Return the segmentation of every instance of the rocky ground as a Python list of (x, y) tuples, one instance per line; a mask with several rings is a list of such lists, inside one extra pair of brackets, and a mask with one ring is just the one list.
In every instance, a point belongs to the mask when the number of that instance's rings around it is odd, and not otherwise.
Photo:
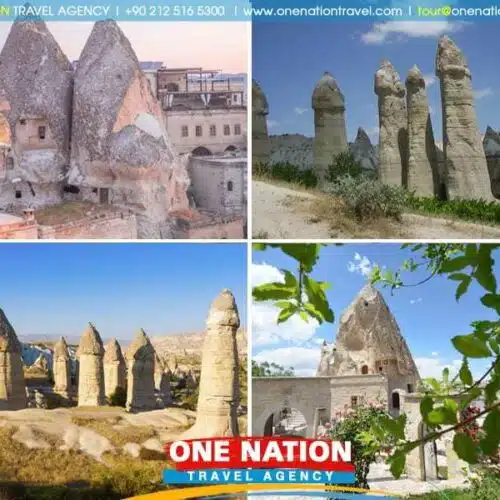
[(252, 182), (253, 210), (253, 238), (272, 239), (301, 238), (313, 239), (352, 238), (374, 239), (381, 238), (467, 239), (474, 238), (500, 238), (500, 228), (449, 219), (408, 214), (404, 214), (402, 222), (383, 220), (370, 223), (363, 227), (357, 221), (351, 220), (342, 215), (333, 198), (313, 190), (305, 190), (283, 183), (258, 180)]

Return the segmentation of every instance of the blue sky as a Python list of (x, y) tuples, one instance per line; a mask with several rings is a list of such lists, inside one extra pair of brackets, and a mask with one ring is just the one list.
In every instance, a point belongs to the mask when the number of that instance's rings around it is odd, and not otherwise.
[(63, 335), (78, 338), (89, 321), (93, 322), (104, 338), (116, 337), (124, 340), (132, 338), (138, 328), (144, 328), (151, 337), (171, 333), (202, 331), (211, 302), (223, 288), (230, 288), (235, 295), (243, 324), (245, 320), (247, 251), (246, 245), (236, 244), (6, 244), (0, 245), (0, 258), (4, 264), (0, 280), (0, 303), (18, 335)]
[(377, 98), (373, 89), (374, 74), (383, 58), (390, 59), (404, 82), (409, 69), (417, 63), (428, 82), (428, 94), (436, 142), (442, 139), (439, 83), (435, 76), (434, 63), (438, 37), (443, 34), (449, 34), (466, 56), (472, 73), (473, 88), (476, 93), (476, 108), (480, 130), (483, 135), (487, 125), (500, 130), (500, 116), (498, 103), (500, 95), (500, 57), (494, 47), (498, 46), (498, 22), (476, 21), (466, 23), (446, 21), (384, 22), (380, 23), (338, 22), (253, 23), (253, 76), (260, 84), (268, 99), (270, 111), (268, 118), (270, 134), (295, 133), (313, 136), (314, 130), (311, 97), (314, 86), (325, 71), (331, 71), (346, 98), (346, 120), (349, 141), (353, 140), (360, 125), (378, 142), (378, 123)]
[[(396, 270), (413, 254), (408, 249), (402, 250), (400, 243), (386, 244), (373, 243), (364, 245), (351, 244), (324, 247), (321, 251), (319, 262), (313, 273), (316, 279), (330, 282), (331, 287), (327, 295), (336, 318), (334, 325), (306, 323), (296, 316), (291, 322), (276, 327), (277, 309), (268, 303), (257, 303), (252, 307), (253, 341), (253, 355), (254, 359), (274, 361), (281, 365), (294, 366), (297, 375), (314, 375), (319, 360), (320, 346), (325, 338), (329, 343), (334, 341), (341, 315), (367, 281), (366, 276), (375, 264)], [(471, 333), (470, 322), (481, 319), (495, 319), (495, 314), (481, 305), (479, 299), (485, 292), (476, 285), (471, 286), (469, 292), (457, 303), (454, 298), (457, 283), (442, 277), (438, 277), (421, 286), (396, 290), (392, 296), (389, 290), (378, 287), (382, 292), (410, 348), (422, 376), (434, 376), (439, 374), (445, 366), (455, 367), (461, 358), (449, 340), (455, 335)], [(276, 249), (253, 253), (252, 286), (279, 279), (279, 269), (294, 269), (294, 261)], [(407, 274), (407, 283), (416, 283), (428, 275), (424, 271)], [(476, 373), (485, 363), (473, 363), (473, 369)], [(500, 272), (500, 260), (496, 267)]]

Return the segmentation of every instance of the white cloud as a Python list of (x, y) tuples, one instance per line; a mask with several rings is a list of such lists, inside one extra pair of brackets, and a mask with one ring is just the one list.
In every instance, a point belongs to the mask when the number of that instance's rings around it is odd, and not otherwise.
[(422, 298), (418, 298), (416, 299), (412, 299), (410, 300), (410, 304), (413, 305), (422, 303), (423, 299)]
[(366, 44), (381, 44), (387, 41), (392, 35), (401, 36), (409, 38), (432, 37), (437, 37), (447, 33), (451, 33), (459, 31), (464, 27), (466, 23), (460, 22), (452, 22), (446, 21), (390, 21), (382, 23), (375, 23), (370, 31), (362, 34), (361, 37), (362, 42)]
[(297, 107), (295, 108), (294, 109), (295, 113), (300, 116), (301, 115), (308, 111), (308, 109), (307, 108), (303, 108)]
[(431, 86), (436, 83), (437, 79), (437, 78), (435, 75), (431, 74), (426, 74), (428, 75), (423, 75), (424, 81), (427, 88)]
[(320, 348), (312, 348), (294, 347), (286, 347), (275, 349), (264, 350), (254, 357), (255, 360), (259, 362), (267, 361), (271, 363), (273, 362), (286, 368), (290, 367), (294, 368), (295, 375), (300, 376), (311, 376), (315, 375), (320, 359)]
[(439, 356), (439, 353), (437, 352), (432, 352), (431, 355), (434, 356)]
[(279, 122), (272, 120), (267, 120), (267, 124), (268, 128), (274, 128), (278, 126), (279, 126)]
[[(294, 344), (310, 340), (314, 335), (319, 325), (317, 321), (312, 319), (306, 322), (296, 315), (293, 316), (283, 323), (278, 325), (277, 320), (280, 309), (274, 306), (272, 302), (254, 302), (252, 309), (252, 339), (254, 345), (269, 345), (278, 343), (285, 340)], [(263, 263), (264, 264), (252, 264), (252, 285), (253, 287), (272, 282), (284, 282), (284, 276), (282, 272), (274, 266)]]
[(361, 275), (366, 277), (370, 275), (372, 271), (375, 266), (375, 264), (370, 261), (366, 256), (362, 256), (358, 253), (355, 253), (354, 257), (354, 261), (349, 261), (347, 268), (349, 272), (361, 274)]
[(439, 353), (432, 353), (432, 357), (421, 357), (415, 358), (415, 362), (419, 371), (421, 378), (426, 378), (433, 377), (441, 380), (443, 370), (447, 367), (450, 371), (450, 375), (453, 376), (458, 372), (462, 362), (461, 360), (454, 360), (450, 363), (436, 356)]
[(489, 96), (493, 95), (493, 90), (490, 88), (484, 88), (486, 89), (482, 89), (474, 91), (474, 97), (479, 100)]

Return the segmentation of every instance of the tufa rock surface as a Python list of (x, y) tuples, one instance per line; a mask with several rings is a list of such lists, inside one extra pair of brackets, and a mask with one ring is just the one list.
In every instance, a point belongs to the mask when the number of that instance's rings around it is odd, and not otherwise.
[(239, 435), (237, 416), (237, 409), (239, 405), (238, 360), (236, 340), (236, 332), (240, 325), (239, 315), (233, 294), (228, 290), (223, 290), (211, 305), (207, 320), (207, 327), (203, 351), (196, 421), (195, 425), (184, 434), (181, 439), (207, 438)]
[(408, 154), (407, 117), (404, 86), (402, 84), (398, 73), (389, 61), (384, 60), (375, 74), (374, 85), (375, 92), (378, 97), (379, 125), (379, 180), (386, 184), (396, 186), (406, 186)]
[(465, 57), (452, 40), (448, 36), (444, 36), (439, 39), (436, 57), (436, 75), (440, 78), (443, 124), (444, 150), (447, 194), (449, 199), (459, 198), (493, 200), (485, 155), (477, 123), (471, 77), (471, 73)]
[(105, 352), (103, 360), (104, 369), (105, 393), (106, 397), (109, 398), (114, 394), (118, 388), (126, 389), (126, 366), (124, 357), (120, 346), (117, 340), (113, 337), (105, 347)]
[(439, 194), (439, 181), (437, 155), (424, 78), (417, 65), (410, 69), (406, 80), (408, 123), (408, 163), (407, 186), (410, 191), (415, 191), (417, 196), (432, 197)]
[(483, 146), (486, 156), (487, 163), (491, 184), (491, 190), (496, 199), (500, 198), (500, 135), (497, 131), (496, 133), (489, 125), (483, 138)]
[(267, 164), (269, 160), (270, 147), (267, 123), (267, 116), (269, 112), (269, 108), (267, 99), (259, 84), (253, 79), (252, 84), (252, 165)]
[(103, 406), (105, 403), (103, 358), (104, 354), (103, 344), (99, 333), (90, 322), (81, 337), (77, 352), (77, 356), (79, 363), (78, 386), (78, 406)]
[(96, 22), (84, 48), (76, 70), (73, 115), (71, 165), (68, 183), (86, 188), (86, 192), (92, 193), (92, 188), (103, 188), (109, 190), (110, 203), (126, 206), (138, 214), (139, 238), (157, 238), (169, 236), (161, 234), (162, 229), (170, 224), (174, 213), (189, 210), (187, 191), (190, 183), (187, 171), (188, 156), (182, 157), (176, 154), (167, 134), (164, 115), (160, 104), (152, 93), (148, 79), (142, 72), (136, 55), (129, 42), (115, 21)]
[(127, 364), (127, 401), (126, 406), (127, 410), (132, 412), (152, 410), (156, 408), (155, 389), (155, 360), (156, 354), (154, 348), (145, 332), (141, 328), (138, 332), (133, 342), (129, 347), (126, 354)]
[(54, 346), (53, 363), (54, 387), (54, 392), (60, 395), (64, 398), (68, 398), (72, 394), (71, 373), (71, 359), (69, 353), (68, 345), (64, 337), (61, 337)]
[(315, 138), (314, 143), (314, 167), (320, 183), (325, 183), (328, 172), (328, 168), (333, 162), (335, 157), (339, 154), (348, 150), (348, 146), (345, 121), (344, 117), (345, 107), (344, 97), (332, 75), (326, 71), (323, 76), (318, 82), (313, 91), (312, 100), (312, 107), (314, 111)]
[[(15, 198), (15, 191), (11, 183), (5, 183), (0, 192), (3, 203), (30, 205), (34, 208), (51, 204), (56, 204), (62, 201), (64, 176), (69, 160), (71, 113), (73, 86), (73, 70), (69, 61), (43, 21), (34, 19), (28, 20), (19, 18), (13, 24), (0, 55), (0, 83), (6, 103), (4, 112), (10, 131), (14, 169), (9, 173), (9, 177), (22, 179), (15, 187), (23, 191), (22, 201)], [(39, 127), (45, 127), (45, 136), (42, 142), (39, 138)]]
[[(389, 308), (380, 292), (370, 285), (366, 285), (360, 292), (341, 317), (335, 346), (331, 351), (331, 359), (327, 362), (321, 361), (317, 375), (328, 376), (339, 376), (369, 374), (381, 374), (387, 376), (389, 381), (389, 393), (398, 388), (406, 391), (409, 384), (415, 387), (420, 379), (417, 368), (397, 323)], [(324, 348), (322, 353), (326, 358), (330, 353)]]
[(2, 309), (0, 309), (0, 410), (17, 410), (27, 408), (26, 388), (23, 371), (23, 366), (21, 354), (21, 345), (13, 328)]

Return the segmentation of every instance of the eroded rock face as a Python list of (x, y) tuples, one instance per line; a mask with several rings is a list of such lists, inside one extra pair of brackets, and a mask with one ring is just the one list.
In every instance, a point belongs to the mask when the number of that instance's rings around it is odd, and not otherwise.
[(175, 213), (189, 209), (187, 191), (190, 182), (187, 170), (187, 158), (177, 155), (166, 132), (165, 119), (160, 104), (152, 94), (149, 82), (140, 69), (139, 62), (128, 40), (114, 21), (102, 21), (96, 23), (81, 55), (75, 77), (75, 90), (73, 116), (71, 166), (68, 183), (86, 188), (85, 192), (92, 193), (91, 187), (109, 189), (109, 202), (133, 209), (138, 214), (139, 237), (160, 238), (160, 228), (165, 226)]
[(103, 358), (104, 354), (104, 347), (99, 333), (90, 322), (87, 328), (82, 335), (78, 349), (76, 354), (79, 362), (78, 391), (78, 406), (103, 406), (105, 403)]
[(449, 199), (463, 198), (468, 199), (482, 199), (490, 201), (494, 199), (491, 190), (486, 160), (476, 117), (470, 69), (463, 54), (449, 37), (443, 35), (438, 42), (436, 61), (436, 75), (440, 78), (443, 124), (443, 130), (447, 193)]
[(62, 336), (54, 346), (53, 364), (54, 386), (54, 392), (67, 399), (72, 394), (71, 375), (71, 359), (70, 357), (67, 342)]
[(269, 160), (270, 146), (267, 123), (267, 116), (269, 112), (269, 108), (267, 99), (259, 84), (254, 79), (252, 82), (252, 163), (254, 166), (260, 164), (267, 164)]
[(361, 127), (359, 127), (357, 133), (354, 143), (349, 144), (349, 150), (355, 159), (361, 166), (364, 172), (375, 175), (378, 169), (378, 150), (373, 146), (369, 137), (365, 130)]
[(115, 394), (118, 388), (126, 390), (126, 367), (125, 360), (122, 353), (121, 348), (117, 340), (112, 338), (105, 347), (105, 352), (103, 361), (104, 365), (105, 395), (108, 398)]
[(437, 159), (437, 155), (424, 78), (418, 67), (414, 66), (409, 72), (406, 80), (408, 123), (408, 165), (407, 186), (410, 191), (414, 191), (419, 196), (431, 197), (439, 194), (439, 183)]
[(234, 297), (229, 290), (224, 290), (212, 303), (208, 316), (206, 333), (203, 350), (196, 421), (195, 425), (183, 435), (182, 439), (219, 437), (226, 436), (238, 436), (239, 432), (236, 411), (239, 405), (238, 364), (238, 358), (236, 340), (236, 332), (240, 324), (239, 314)]
[(406, 186), (407, 179), (408, 149), (407, 115), (405, 97), (405, 90), (398, 73), (389, 61), (384, 60), (375, 74), (374, 85), (375, 92), (378, 97), (379, 125), (379, 180), (386, 184), (396, 186)]
[(2, 309), (0, 309), (0, 410), (13, 410), (24, 409), (27, 405), (26, 388), (23, 371), (23, 366), (21, 354), (22, 351), (20, 343), (13, 328)]
[[(71, 111), (73, 86), (73, 71), (69, 61), (43, 21), (18, 19), (13, 24), (0, 56), (0, 83), (5, 101), (1, 104), (8, 125), (12, 151), (13, 167), (8, 173), (8, 180), (21, 180), (14, 185), (10, 182), (0, 185), (0, 202), (5, 208), (30, 206), (34, 208), (62, 202), (64, 177), (69, 161)], [(20, 193), (22, 197), (16, 197), (16, 192)]]
[(395, 390), (410, 392), (415, 391), (420, 380), (417, 368), (408, 347), (390, 310), (381, 294), (372, 285), (366, 285), (342, 315), (336, 339), (336, 344), (332, 347), (324, 346), (317, 375), (330, 376), (371, 375), (383, 375), (387, 378), (389, 394), (393, 394)]
[(495, 132), (489, 125), (483, 138), (483, 146), (486, 156), (487, 163), (491, 184), (492, 193), (497, 199), (500, 198), (500, 133)]
[(327, 71), (317, 84), (313, 92), (312, 99), (312, 107), (314, 111), (315, 134), (314, 147), (314, 167), (320, 183), (325, 182), (328, 172), (328, 168), (333, 162), (336, 156), (348, 150), (348, 146), (345, 121), (344, 117), (345, 107), (344, 97), (332, 75)]
[(154, 348), (144, 330), (140, 330), (137, 334), (133, 342), (129, 347), (126, 354), (127, 364), (127, 400), (126, 407), (128, 411), (145, 411), (154, 409), (156, 407), (155, 392), (155, 360), (156, 354)]

